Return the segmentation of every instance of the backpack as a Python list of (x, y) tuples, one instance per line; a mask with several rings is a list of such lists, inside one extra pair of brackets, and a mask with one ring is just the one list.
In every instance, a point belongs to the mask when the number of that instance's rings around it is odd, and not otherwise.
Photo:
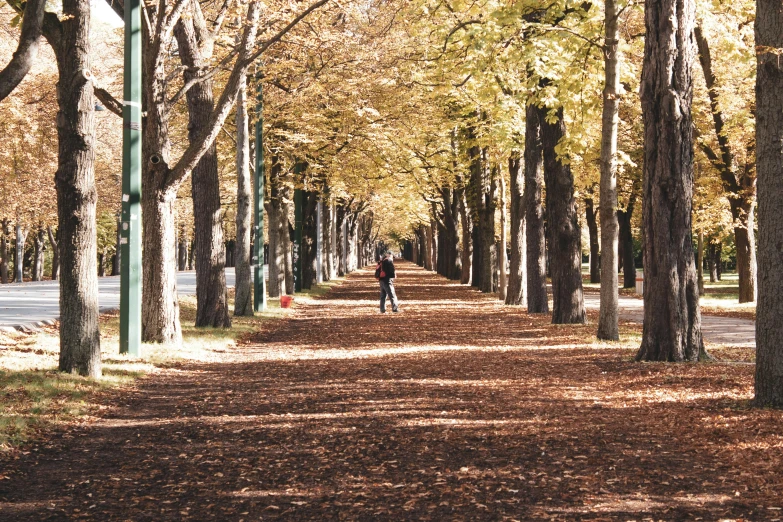
[(381, 278), (385, 278), (386, 275), (382, 268), (382, 264), (383, 262), (382, 261), (377, 264), (375, 272), (375, 276), (376, 280), (380, 280)]

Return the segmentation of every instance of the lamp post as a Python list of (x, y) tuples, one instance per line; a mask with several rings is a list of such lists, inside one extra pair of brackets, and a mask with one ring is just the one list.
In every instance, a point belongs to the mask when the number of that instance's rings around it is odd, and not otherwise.
[(120, 243), (121, 250), (120, 285), (120, 352), (136, 356), (140, 356), (141, 336), (141, 156), (142, 149), (141, 136), (141, 33), (140, 0), (126, 0), (124, 10), (125, 32), (124, 61), (122, 196)]
[(257, 118), (255, 130), (255, 186), (254, 209), (254, 222), (255, 228), (254, 251), (253, 257), (255, 262), (254, 277), (254, 311), (258, 312), (266, 310), (267, 306), (264, 271), (264, 244), (265, 240), (264, 227), (265, 172), (263, 150), (263, 94), (262, 81), (263, 75), (259, 69), (256, 73), (256, 81), (257, 99), (256, 110)]

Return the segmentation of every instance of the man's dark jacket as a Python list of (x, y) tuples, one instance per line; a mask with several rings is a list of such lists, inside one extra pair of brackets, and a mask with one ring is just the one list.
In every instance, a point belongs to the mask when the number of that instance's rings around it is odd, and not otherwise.
[(394, 265), (392, 259), (387, 258), (382, 261), (381, 266), (382, 271), (385, 273), (385, 277), (381, 278), (382, 280), (387, 281), (396, 277)]

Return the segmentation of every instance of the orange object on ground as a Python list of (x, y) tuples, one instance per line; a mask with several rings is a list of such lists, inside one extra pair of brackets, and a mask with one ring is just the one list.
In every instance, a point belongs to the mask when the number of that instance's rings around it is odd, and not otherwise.
[(280, 297), (280, 304), (281, 308), (290, 308), (291, 304), (292, 303), (294, 299), (292, 296), (284, 295)]

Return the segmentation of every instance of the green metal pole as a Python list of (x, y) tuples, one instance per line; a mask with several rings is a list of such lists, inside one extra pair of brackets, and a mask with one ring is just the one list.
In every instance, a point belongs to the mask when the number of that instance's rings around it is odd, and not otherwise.
[[(295, 234), (294, 249), (294, 272), (295, 292), (301, 292), (303, 288), (302, 259), (303, 227), (303, 213), (304, 191), (300, 189), (295, 189), (294, 196), (294, 209), (295, 219), (294, 230)], [(301, 166), (298, 162), (295, 167), (295, 174), (301, 173)]]
[(140, 356), (141, 338), (141, 155), (142, 150), (141, 135), (141, 33), (140, 0), (125, 0), (124, 90), (123, 115), (122, 204), (120, 241), (121, 245), (120, 312), (120, 352), (136, 356)]
[(255, 190), (254, 213), (255, 220), (254, 259), (255, 264), (254, 275), (254, 311), (259, 312), (267, 309), (267, 299), (264, 272), (264, 244), (265, 240), (264, 227), (265, 172), (263, 150), (263, 105), (262, 74), (259, 69), (256, 74), (257, 102), (256, 106), (257, 120), (255, 130)]

